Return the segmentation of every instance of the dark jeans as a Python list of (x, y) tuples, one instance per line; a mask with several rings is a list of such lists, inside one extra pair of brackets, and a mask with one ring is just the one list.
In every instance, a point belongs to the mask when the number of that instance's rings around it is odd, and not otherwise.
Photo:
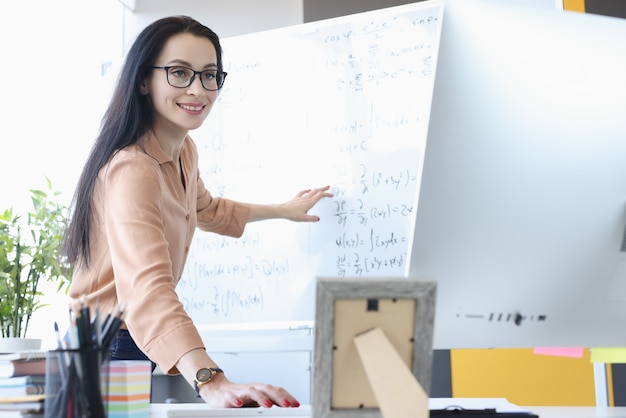
[[(125, 329), (120, 329), (115, 337), (114, 337), (110, 347), (111, 360), (150, 360), (137, 346), (127, 330)], [(152, 372), (156, 368), (156, 364), (152, 362)]]

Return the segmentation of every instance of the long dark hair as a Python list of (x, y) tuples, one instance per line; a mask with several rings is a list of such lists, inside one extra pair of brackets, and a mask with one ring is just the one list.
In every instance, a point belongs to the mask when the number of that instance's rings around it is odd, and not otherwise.
[(93, 220), (92, 196), (96, 179), (100, 170), (117, 151), (135, 143), (152, 128), (155, 117), (155, 113), (150, 98), (140, 93), (140, 84), (144, 81), (165, 44), (172, 36), (182, 33), (190, 33), (197, 36), (209, 38), (216, 50), (218, 70), (223, 71), (222, 51), (218, 36), (210, 29), (190, 17), (184, 16), (173, 16), (160, 19), (147, 26), (138, 36), (128, 52), (112, 97), (101, 123), (100, 129), (77, 184), (71, 207), (73, 213), (65, 233), (64, 250), (69, 262), (81, 264), (85, 267), (89, 267), (90, 255), (90, 232)]

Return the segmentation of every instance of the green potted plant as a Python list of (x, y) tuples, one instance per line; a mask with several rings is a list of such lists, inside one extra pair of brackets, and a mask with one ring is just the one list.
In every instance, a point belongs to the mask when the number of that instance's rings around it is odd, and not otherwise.
[(56, 283), (57, 291), (67, 291), (72, 275), (72, 268), (63, 258), (61, 252), (64, 232), (67, 224), (67, 207), (57, 200), (59, 192), (53, 192), (51, 181), (47, 179), (47, 190), (30, 190), (33, 209), (25, 214), (15, 213), (13, 207), (0, 211), (0, 335), (4, 343), (10, 343), (16, 339), (26, 340), (29, 323), (34, 312), (46, 305), (41, 300), (43, 295), (41, 287), (46, 282)]

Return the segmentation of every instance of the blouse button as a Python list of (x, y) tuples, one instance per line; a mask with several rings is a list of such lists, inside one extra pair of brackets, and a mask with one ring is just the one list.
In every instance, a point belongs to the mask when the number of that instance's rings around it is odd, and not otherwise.
[(187, 246), (186, 245), (185, 250), (186, 253), (189, 252), (189, 246)]
[(190, 219), (190, 215), (188, 213), (185, 218), (187, 221)]

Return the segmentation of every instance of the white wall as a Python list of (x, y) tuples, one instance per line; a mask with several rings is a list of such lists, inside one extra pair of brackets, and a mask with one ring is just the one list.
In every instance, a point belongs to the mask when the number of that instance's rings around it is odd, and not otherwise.
[(230, 0), (226, 1), (206, 0), (179, 0), (174, 2), (170, 0), (136, 0), (134, 13), (126, 13), (125, 39), (128, 47), (138, 32), (154, 20), (171, 15), (183, 14), (191, 16), (212, 29), (222, 38), (235, 36), (303, 23), (302, 0)]
[(108, 81), (102, 74), (102, 64), (121, 53), (121, 4), (110, 0), (91, 0), (87, 2), (80, 0), (30, 0), (26, 2), (4, 2), (0, 8), (3, 18), (0, 33), (2, 53), (0, 57), (0, 87), (3, 99), (0, 128), (0, 178), (2, 186), (0, 194), (0, 211), (9, 206), (22, 207), (30, 204), (27, 190), (45, 186), (44, 176), (49, 176), (54, 186), (63, 192), (62, 198), (70, 199), (78, 174), (96, 131), (106, 102)]

